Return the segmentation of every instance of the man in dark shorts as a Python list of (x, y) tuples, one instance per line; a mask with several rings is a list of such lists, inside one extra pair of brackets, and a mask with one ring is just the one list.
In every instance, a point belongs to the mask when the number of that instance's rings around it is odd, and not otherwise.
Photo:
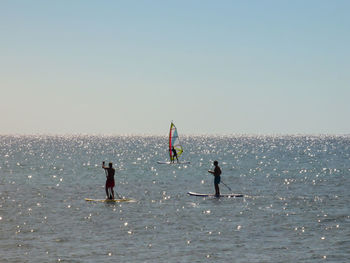
[(106, 173), (106, 182), (105, 189), (108, 200), (109, 199), (113, 200), (114, 198), (114, 191), (113, 189), (115, 185), (114, 177), (115, 173), (115, 169), (112, 167), (112, 163), (110, 162), (108, 167), (105, 166), (105, 162), (103, 160), (102, 167)]
[(215, 195), (216, 197), (220, 197), (220, 193), (219, 186), (221, 178), (220, 176), (221, 174), (221, 170), (219, 166), (218, 165), (218, 161), (214, 161), (214, 167), (215, 165), (214, 171), (209, 170), (208, 172), (214, 175), (214, 181), (215, 191)]
[(179, 162), (178, 159), (177, 153), (175, 148), (173, 147), (172, 146), (172, 151), (173, 155), (172, 153), (172, 158), (171, 162), (174, 163), (175, 157), (178, 163)]

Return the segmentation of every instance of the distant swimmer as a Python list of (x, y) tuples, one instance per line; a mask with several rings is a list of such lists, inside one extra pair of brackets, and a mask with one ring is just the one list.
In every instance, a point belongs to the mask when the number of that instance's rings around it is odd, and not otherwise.
[(218, 165), (218, 161), (214, 161), (214, 163), (213, 163), (215, 167), (213, 171), (211, 170), (207, 171), (210, 173), (214, 175), (214, 181), (215, 191), (215, 195), (216, 197), (220, 197), (220, 191), (219, 186), (221, 178), (220, 176), (222, 172), (221, 171), (220, 167)]
[(176, 157), (177, 163), (179, 162), (176, 149), (175, 149), (173, 145), (171, 150), (173, 154), (171, 162), (172, 162), (173, 164)]
[(108, 167), (105, 166), (105, 162), (103, 160), (102, 164), (102, 168), (105, 170), (106, 174), (106, 182), (105, 189), (107, 197), (107, 199), (111, 199), (112, 201), (114, 198), (114, 191), (113, 189), (115, 185), (114, 177), (115, 173), (115, 169), (113, 168), (113, 164), (110, 162)]

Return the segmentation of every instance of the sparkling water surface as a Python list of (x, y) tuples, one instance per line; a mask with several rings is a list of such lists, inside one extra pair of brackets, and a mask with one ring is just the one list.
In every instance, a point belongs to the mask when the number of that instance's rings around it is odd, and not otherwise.
[[(182, 158), (192, 164), (160, 165), (156, 161), (168, 161), (167, 137), (153, 136), (0, 136), (0, 262), (260, 262), (348, 262), (350, 255), (350, 136), (184, 136), (180, 138), (185, 151)], [(116, 170), (116, 191), (122, 196), (135, 199), (134, 203), (110, 203), (86, 202), (84, 198), (105, 199), (105, 174), (101, 166), (102, 160), (114, 163)], [(245, 193), (245, 198), (205, 198), (188, 196), (186, 192), (214, 193), (213, 176), (207, 172), (215, 159), (223, 170), (222, 181), (236, 193)], [(222, 193), (231, 193), (222, 183), (220, 187)]]

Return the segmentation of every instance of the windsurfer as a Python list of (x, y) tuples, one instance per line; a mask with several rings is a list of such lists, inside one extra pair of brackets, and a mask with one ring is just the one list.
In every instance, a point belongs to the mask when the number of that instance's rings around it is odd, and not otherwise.
[(176, 150), (173, 146), (171, 150), (173, 154), (171, 162), (172, 162), (173, 164), (176, 157), (177, 163), (179, 162)]
[(211, 170), (207, 171), (210, 173), (214, 175), (214, 181), (215, 191), (215, 195), (216, 197), (220, 197), (220, 191), (219, 186), (221, 178), (220, 176), (221, 174), (221, 170), (219, 166), (218, 165), (218, 161), (214, 161), (214, 163), (213, 163), (215, 167), (213, 171)]
[(102, 164), (102, 168), (105, 170), (106, 174), (106, 180), (105, 189), (108, 200), (109, 199), (113, 200), (114, 198), (114, 191), (113, 189), (115, 185), (114, 177), (115, 173), (115, 168), (114, 170), (113, 165), (110, 161), (108, 168), (106, 165), (105, 167), (105, 163), (103, 160)]

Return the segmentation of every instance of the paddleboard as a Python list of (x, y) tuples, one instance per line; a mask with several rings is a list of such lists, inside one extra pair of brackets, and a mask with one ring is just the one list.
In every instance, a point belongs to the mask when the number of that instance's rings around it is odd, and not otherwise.
[(128, 198), (116, 199), (95, 199), (85, 198), (85, 201), (101, 202), (106, 202), (110, 203), (119, 202), (135, 202), (135, 200), (133, 199)]
[[(192, 192), (188, 192), (188, 194), (192, 196), (207, 197), (216, 197), (215, 194), (204, 194)], [(230, 194), (221, 194), (220, 197), (242, 197), (245, 195), (241, 194), (236, 194), (232, 193)]]
[(175, 161), (176, 162), (164, 161), (157, 161), (158, 164), (190, 164), (190, 162), (188, 161), (177, 162)]

